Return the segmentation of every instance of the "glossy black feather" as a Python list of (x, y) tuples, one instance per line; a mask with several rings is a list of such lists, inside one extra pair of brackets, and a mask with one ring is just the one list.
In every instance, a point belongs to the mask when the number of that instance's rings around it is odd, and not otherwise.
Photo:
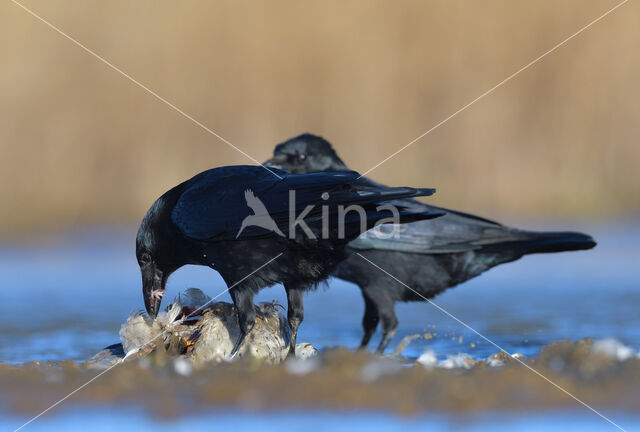
[[(305, 175), (292, 175), (280, 170), (274, 170), (281, 178), (276, 177), (269, 171), (252, 166), (237, 166), (211, 169), (200, 174), (188, 181), (171, 214), (172, 221), (185, 236), (197, 240), (226, 240), (235, 238), (244, 219), (254, 213), (245, 200), (245, 191), (250, 191), (259, 199), (282, 232), (288, 237), (290, 228), (290, 192), (294, 190), (295, 216), (309, 206), (315, 207), (309, 212), (309, 220), (314, 221), (313, 216), (321, 214), (321, 206), (328, 206), (329, 216), (333, 216), (337, 213), (339, 205), (365, 204), (390, 200), (400, 197), (423, 196), (432, 194), (434, 189), (393, 188), (382, 186), (374, 186), (357, 180), (359, 176), (356, 172), (324, 172)], [(242, 231), (239, 237), (244, 239), (269, 235), (269, 231), (259, 227), (250, 227)], [(372, 217), (382, 218), (370, 213)], [(426, 216), (426, 212), (420, 212)]]

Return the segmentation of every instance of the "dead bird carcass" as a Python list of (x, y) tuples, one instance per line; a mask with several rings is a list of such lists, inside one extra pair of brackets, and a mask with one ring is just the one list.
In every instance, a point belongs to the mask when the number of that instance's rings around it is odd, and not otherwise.
[[(199, 289), (191, 288), (176, 298), (174, 302), (154, 320), (144, 314), (138, 313), (130, 316), (120, 329), (120, 337), (125, 358), (140, 358), (156, 350), (164, 352), (167, 356), (180, 356), (195, 363), (217, 362), (226, 361), (240, 332), (235, 307), (231, 304), (222, 302), (212, 303), (210, 298)], [(262, 303), (256, 306), (257, 317), (255, 325), (238, 352), (238, 357), (250, 356), (275, 364), (280, 363), (288, 355), (290, 330), (287, 319), (277, 309), (282, 307), (275, 303)], [(107, 365), (115, 351), (113, 346), (95, 356), (90, 363)], [(315, 354), (316, 350), (308, 344), (301, 343), (296, 346), (296, 353), (303, 358)]]

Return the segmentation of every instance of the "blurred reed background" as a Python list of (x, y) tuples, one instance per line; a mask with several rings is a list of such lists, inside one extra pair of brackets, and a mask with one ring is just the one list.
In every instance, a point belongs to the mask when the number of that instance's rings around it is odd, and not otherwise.
[[(343, 1), (49, 1), (23, 0), (27, 6), (260, 161), (269, 158), (274, 144), (307, 130), (331, 140), (350, 167), (363, 172), (618, 3), (614, 0)], [(634, 217), (640, 210), (640, 79), (640, 2), (630, 2), (371, 173), (371, 177), (387, 183), (438, 187), (437, 197), (431, 201), (497, 218), (585, 220)], [(202, 170), (215, 166), (252, 162), (165, 105), (10, 2), (0, 2), (0, 235), (9, 236), (67, 228), (79, 224), (112, 223), (137, 224), (152, 201), (168, 188)]]

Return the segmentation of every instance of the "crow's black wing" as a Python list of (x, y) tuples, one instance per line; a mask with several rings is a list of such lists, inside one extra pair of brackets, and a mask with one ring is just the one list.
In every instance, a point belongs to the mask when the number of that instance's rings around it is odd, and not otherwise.
[[(288, 174), (284, 171), (274, 170), (281, 178), (277, 177), (260, 166), (233, 166), (212, 169), (198, 175), (186, 182), (185, 187), (172, 212), (172, 221), (185, 236), (198, 240), (235, 239), (246, 217), (259, 216), (261, 226), (249, 225), (242, 230), (239, 238), (249, 238), (276, 235), (268, 226), (271, 220), (287, 236), (289, 230), (290, 208), (296, 217), (309, 206), (313, 208), (306, 214), (318, 223), (322, 205), (327, 206), (330, 212), (335, 212), (338, 205), (360, 204), (390, 200), (405, 197), (428, 195), (433, 193), (433, 189), (425, 189), (378, 187), (363, 188), (356, 185), (359, 175), (354, 172), (325, 172), (300, 175)], [(269, 215), (255, 215), (245, 197), (245, 192), (250, 191), (265, 207)]]
[[(211, 169), (201, 173), (186, 182), (184, 190), (177, 201), (172, 211), (171, 218), (173, 222), (185, 236), (200, 240), (216, 237), (227, 238), (230, 230), (235, 227), (239, 227), (242, 220), (253, 213), (245, 199), (245, 190), (251, 190), (259, 195), (264, 189), (271, 187), (274, 182), (280, 181), (275, 175), (259, 167), (249, 166), (232, 166)], [(276, 174), (283, 176), (287, 173), (273, 169)]]
[[(408, 211), (419, 212), (445, 212), (445, 215), (431, 221), (420, 221), (395, 227), (388, 225), (382, 226), (375, 230), (371, 230), (349, 243), (350, 248), (362, 250), (376, 249), (428, 254), (455, 253), (480, 249), (487, 246), (507, 242), (514, 242), (521, 241), (527, 238), (527, 233), (508, 227), (494, 221), (470, 214), (454, 210), (429, 205), (410, 198), (404, 198), (390, 201), (393, 205), (405, 207)], [(385, 187), (374, 181), (363, 177), (357, 181), (370, 187)]]
[(368, 250), (372, 249), (423, 254), (445, 254), (478, 251), (494, 253), (511, 253), (519, 256), (530, 253), (554, 252), (589, 249), (595, 246), (595, 241), (589, 235), (573, 232), (538, 232), (521, 230), (493, 223), (489, 223), (461, 214), (451, 212), (432, 221), (421, 221), (399, 225), (385, 225), (368, 231), (348, 244), (350, 248), (358, 250)]
[(453, 213), (446, 213), (445, 215), (432, 221), (419, 221), (398, 226), (386, 225), (380, 227), (376, 230), (371, 230), (349, 243), (350, 248), (362, 250), (374, 249), (427, 254), (456, 253), (480, 249), (488, 245), (513, 241), (520, 241), (527, 238), (526, 234), (508, 227), (491, 223)]

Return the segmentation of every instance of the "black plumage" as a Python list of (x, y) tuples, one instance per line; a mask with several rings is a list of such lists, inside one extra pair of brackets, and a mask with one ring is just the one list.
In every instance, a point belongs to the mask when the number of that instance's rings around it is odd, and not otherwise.
[[(427, 205), (409, 198), (394, 202), (414, 211), (443, 211), (447, 214), (432, 221), (422, 221), (403, 225), (394, 237), (382, 239), (370, 232), (348, 244), (348, 257), (337, 267), (334, 276), (356, 284), (361, 288), (365, 303), (363, 322), (364, 334), (361, 345), (365, 348), (381, 321), (383, 337), (377, 351), (382, 352), (396, 333), (398, 322), (394, 309), (395, 301), (424, 301), (447, 289), (476, 276), (497, 265), (516, 260), (527, 254), (592, 249), (597, 243), (587, 234), (571, 232), (531, 232), (508, 227), (487, 219), (453, 210)], [(325, 171), (348, 170), (329, 142), (315, 135), (303, 134), (276, 146), (273, 158), (265, 164), (294, 173), (309, 173)], [(376, 264), (412, 288), (408, 288), (376, 269), (362, 257)], [(372, 186), (382, 186), (370, 180), (366, 181)]]
[[(387, 201), (404, 197), (431, 195), (434, 189), (395, 188), (370, 185), (353, 172), (327, 172), (303, 175), (294, 175), (275, 169), (271, 172), (259, 166), (231, 166), (212, 169), (199, 174), (166, 192), (152, 205), (141, 223), (136, 240), (136, 252), (142, 275), (145, 306), (150, 315), (155, 316), (159, 309), (166, 282), (170, 274), (182, 266), (188, 264), (208, 266), (218, 271), (230, 289), (232, 300), (237, 308), (241, 334), (233, 350), (234, 355), (255, 322), (254, 294), (262, 288), (278, 283), (284, 283), (288, 300), (288, 317), (292, 332), (291, 344), (294, 349), (297, 329), (303, 317), (302, 293), (327, 278), (339, 262), (345, 258), (345, 245), (378, 221), (390, 215), (376, 208)], [(420, 211), (399, 207), (401, 219), (407, 221), (438, 217), (442, 212)], [(364, 226), (353, 214), (346, 218), (341, 231), (339, 222), (340, 206), (361, 205), (364, 216)], [(307, 231), (292, 223), (306, 211)]]

